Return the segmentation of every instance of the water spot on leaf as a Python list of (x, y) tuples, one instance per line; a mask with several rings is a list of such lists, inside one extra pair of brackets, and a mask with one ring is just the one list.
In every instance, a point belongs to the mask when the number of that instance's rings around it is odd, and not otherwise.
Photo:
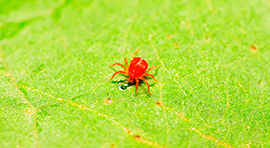
[(250, 51), (255, 52), (259, 51), (258, 50), (256, 46), (255, 45), (251, 45), (250, 47)]
[(141, 140), (141, 139), (140, 135), (135, 135), (132, 137), (136, 140)]
[(127, 89), (131, 86), (129, 83), (122, 83), (125, 81), (119, 81), (117, 85), (119, 89), (119, 90), (123, 91)]
[(106, 100), (104, 100), (104, 103), (108, 104), (112, 104), (113, 102), (113, 101), (110, 97)]
[(258, 83), (259, 85), (263, 85), (264, 84), (263, 80), (259, 80)]
[(212, 40), (208, 37), (205, 37), (206, 42), (207, 41), (208, 41)]
[(162, 106), (162, 103), (158, 101), (157, 103), (156, 101), (156, 105), (161, 106)]

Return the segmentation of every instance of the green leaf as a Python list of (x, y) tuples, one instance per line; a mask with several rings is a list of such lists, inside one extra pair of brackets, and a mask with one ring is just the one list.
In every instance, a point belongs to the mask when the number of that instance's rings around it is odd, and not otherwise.
[[(212, 0), (200, 1), (159, 1), (134, 1), (116, 0), (112, 1), (82, 0), (43, 1), (39, 0), (12, 1), (2, 0), (0, 4), (0, 122), (0, 147), (270, 147), (270, 93), (269, 89), (270, 57), (270, 25), (269, 0), (255, 1), (216, 1)], [(124, 63), (124, 57), (131, 61), (131, 55), (139, 48), (138, 56), (147, 60), (149, 66), (162, 65), (157, 69), (150, 71), (159, 82), (149, 78), (151, 97), (149, 97), (146, 84), (141, 81), (138, 90), (139, 95), (135, 96), (135, 84), (123, 91), (119, 90), (118, 83), (128, 79), (123, 75), (117, 75), (111, 83), (109, 80), (113, 73), (123, 68), (117, 66), (110, 68), (112, 63)]]

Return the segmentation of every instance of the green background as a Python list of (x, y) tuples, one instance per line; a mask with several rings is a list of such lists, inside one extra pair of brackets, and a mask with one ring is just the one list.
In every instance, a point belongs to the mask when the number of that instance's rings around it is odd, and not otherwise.
[[(198, 0), (194, 1), (182, 0), (154, 0), (150, 1), (136, 0), (132, 1), (120, 0), (48, 0), (44, 1), (40, 0), (0, 0), (0, 7), (0, 125), (0, 147), (184, 147), (270, 147), (270, 93), (269, 89), (270, 57), (270, 0), (264, 0)], [(159, 80), (159, 84), (149, 78), (151, 97), (148, 97), (146, 83), (141, 83), (138, 89), (138, 96), (135, 96), (135, 86), (131, 87), (125, 91), (120, 91), (116, 82), (127, 78), (120, 74), (114, 78), (114, 83), (108, 82), (113, 73), (122, 67), (109, 68), (109, 65), (117, 62), (124, 63), (125, 56), (129, 60), (138, 47), (140, 50), (137, 56), (142, 57), (148, 61), (149, 66), (161, 65), (161, 68), (150, 71)], [(109, 97), (114, 103), (105, 103)]]

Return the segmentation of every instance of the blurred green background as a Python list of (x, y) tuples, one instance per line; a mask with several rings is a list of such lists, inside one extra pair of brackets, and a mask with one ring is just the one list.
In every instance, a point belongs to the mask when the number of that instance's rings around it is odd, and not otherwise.
[[(0, 0), (0, 137), (0, 147), (122, 147), (270, 147), (270, 93), (269, 89), (270, 57), (270, 0), (196, 0), (192, 1), (184, 0), (156, 0), (148, 1), (136, 0), (132, 1), (118, 0), (26, 0), (22, 1), (14, 0)], [(130, 61), (131, 55), (137, 48), (141, 49), (137, 55), (147, 60), (149, 66), (161, 65), (161, 68), (152, 71), (159, 83), (149, 77), (151, 97), (148, 96), (146, 84), (141, 82), (138, 91), (138, 96), (135, 96), (135, 86), (121, 92), (117, 86), (117, 82), (127, 78), (120, 74), (114, 78), (114, 83), (108, 82), (113, 73), (122, 67), (109, 68), (108, 65), (118, 62), (123, 64), (125, 56)]]

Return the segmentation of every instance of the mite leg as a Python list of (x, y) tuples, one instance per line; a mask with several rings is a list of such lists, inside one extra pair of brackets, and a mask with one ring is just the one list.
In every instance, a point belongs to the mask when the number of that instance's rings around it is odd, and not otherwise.
[(157, 66), (155, 65), (153, 66), (146, 71), (145, 73), (147, 73), (151, 70), (156, 67), (157, 68), (161, 67), (162, 66)]
[(127, 72), (123, 71), (118, 71), (116, 72), (115, 72), (111, 79), (108, 81), (111, 81), (115, 75), (120, 73), (128, 75), (127, 74)]
[(121, 85), (130, 81), (130, 78), (127, 79), (127, 80), (121, 83)]
[(124, 58), (125, 63), (127, 67), (127, 72), (129, 67), (129, 66), (128, 62), (126, 58)]
[(128, 70), (127, 69), (123, 64), (119, 63), (115, 63), (115, 64), (109, 66), (112, 67), (116, 65), (117, 65), (121, 66), (124, 70)]
[(135, 96), (137, 95), (137, 90), (139, 82), (139, 80), (140, 79), (136, 78), (135, 77), (136, 83)]
[(151, 96), (149, 86), (149, 84), (147, 80), (141, 76), (141, 77), (138, 78), (142, 80), (147, 84), (148, 88), (149, 96)]
[(145, 73), (141, 76), (151, 76), (154, 80), (158, 82), (158, 80), (156, 80), (154, 76), (151, 74)]
[(132, 58), (133, 59), (138, 52), (140, 50), (138, 49), (133, 53)]

